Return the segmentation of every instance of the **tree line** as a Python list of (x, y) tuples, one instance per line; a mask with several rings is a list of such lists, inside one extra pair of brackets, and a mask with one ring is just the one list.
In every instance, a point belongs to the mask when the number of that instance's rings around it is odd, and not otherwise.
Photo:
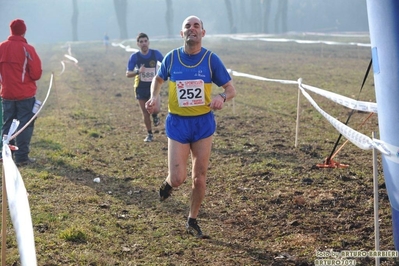
[[(364, 0), (291, 0), (224, 0), (224, 3), (216, 0), (197, 0), (210, 9), (215, 8), (220, 8), (218, 15), (219, 22), (217, 23), (226, 31), (223, 33), (259, 33), (272, 34), (286, 33), (290, 31), (368, 31), (366, 1)], [(119, 29), (119, 35), (120, 39), (129, 39), (127, 23), (130, 6), (134, 6), (134, 0), (113, 0), (113, 3)], [(177, 33), (174, 26), (175, 14), (174, 9), (180, 7), (184, 0), (165, 0), (164, 16), (167, 35), (172, 36)], [(73, 40), (77, 42), (78, 16), (78, 5), (77, 0), (72, 0), (73, 8), (72, 20)], [(147, 0), (146, 3), (151, 4), (151, 0)], [(191, 0), (191, 4), (196, 2)]]

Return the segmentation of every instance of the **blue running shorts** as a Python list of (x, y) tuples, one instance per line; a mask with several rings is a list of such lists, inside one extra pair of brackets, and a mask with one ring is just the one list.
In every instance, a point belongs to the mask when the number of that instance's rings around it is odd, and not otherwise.
[(165, 128), (167, 137), (174, 140), (184, 144), (193, 143), (201, 139), (203, 139), (213, 135), (216, 129), (216, 123), (213, 111), (208, 113), (203, 115), (197, 116), (181, 116), (169, 113), (166, 119), (165, 124)]

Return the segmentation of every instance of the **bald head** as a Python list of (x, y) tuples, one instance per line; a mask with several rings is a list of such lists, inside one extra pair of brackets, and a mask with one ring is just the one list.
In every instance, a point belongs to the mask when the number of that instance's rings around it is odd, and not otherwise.
[(183, 22), (182, 25), (182, 29), (185, 29), (188, 24), (192, 24), (199, 23), (197, 24), (201, 25), (201, 29), (203, 29), (203, 23), (201, 19), (199, 17), (195, 16), (191, 16), (187, 17)]

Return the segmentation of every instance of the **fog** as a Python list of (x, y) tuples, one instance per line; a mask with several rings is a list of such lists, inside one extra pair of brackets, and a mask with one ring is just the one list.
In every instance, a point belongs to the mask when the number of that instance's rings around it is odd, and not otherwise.
[[(234, 33), (283, 33), (277, 26), (277, 3), (284, 0), (272, 0), (268, 13), (262, 12), (268, 0), (231, 0), (233, 22), (230, 24), (227, 8), (224, 0), (171, 0), (173, 11), (172, 27), (174, 36), (178, 36), (183, 19), (190, 15), (198, 15), (203, 21), (207, 34), (230, 34), (234, 25)], [(11, 20), (18, 18), (25, 20), (27, 31), (25, 36), (29, 43), (61, 43), (73, 40), (72, 24), (73, 0), (0, 0), (0, 41), (5, 40), (10, 34), (9, 25)], [(288, 4), (286, 10), (286, 32), (343, 32), (347, 31), (368, 32), (366, 0), (286, 0)], [(77, 41), (101, 41), (106, 32), (112, 40), (122, 39), (118, 23), (113, 0), (77, 0), (78, 13), (77, 36)], [(139, 32), (145, 32), (152, 38), (168, 36), (166, 20), (166, 0), (127, 0), (127, 34), (129, 39), (136, 37)], [(267, 29), (262, 28), (261, 23), (266, 20), (264, 13), (268, 15), (269, 25)]]

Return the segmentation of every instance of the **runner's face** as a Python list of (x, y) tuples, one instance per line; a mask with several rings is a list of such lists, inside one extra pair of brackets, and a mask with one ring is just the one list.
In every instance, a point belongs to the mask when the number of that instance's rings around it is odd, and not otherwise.
[(187, 42), (195, 43), (200, 42), (205, 32), (202, 28), (201, 21), (196, 17), (189, 17), (183, 22), (181, 34), (182, 38)]
[(140, 38), (138, 42), (137, 43), (138, 46), (142, 52), (147, 52), (149, 48), (149, 40), (146, 38)]

